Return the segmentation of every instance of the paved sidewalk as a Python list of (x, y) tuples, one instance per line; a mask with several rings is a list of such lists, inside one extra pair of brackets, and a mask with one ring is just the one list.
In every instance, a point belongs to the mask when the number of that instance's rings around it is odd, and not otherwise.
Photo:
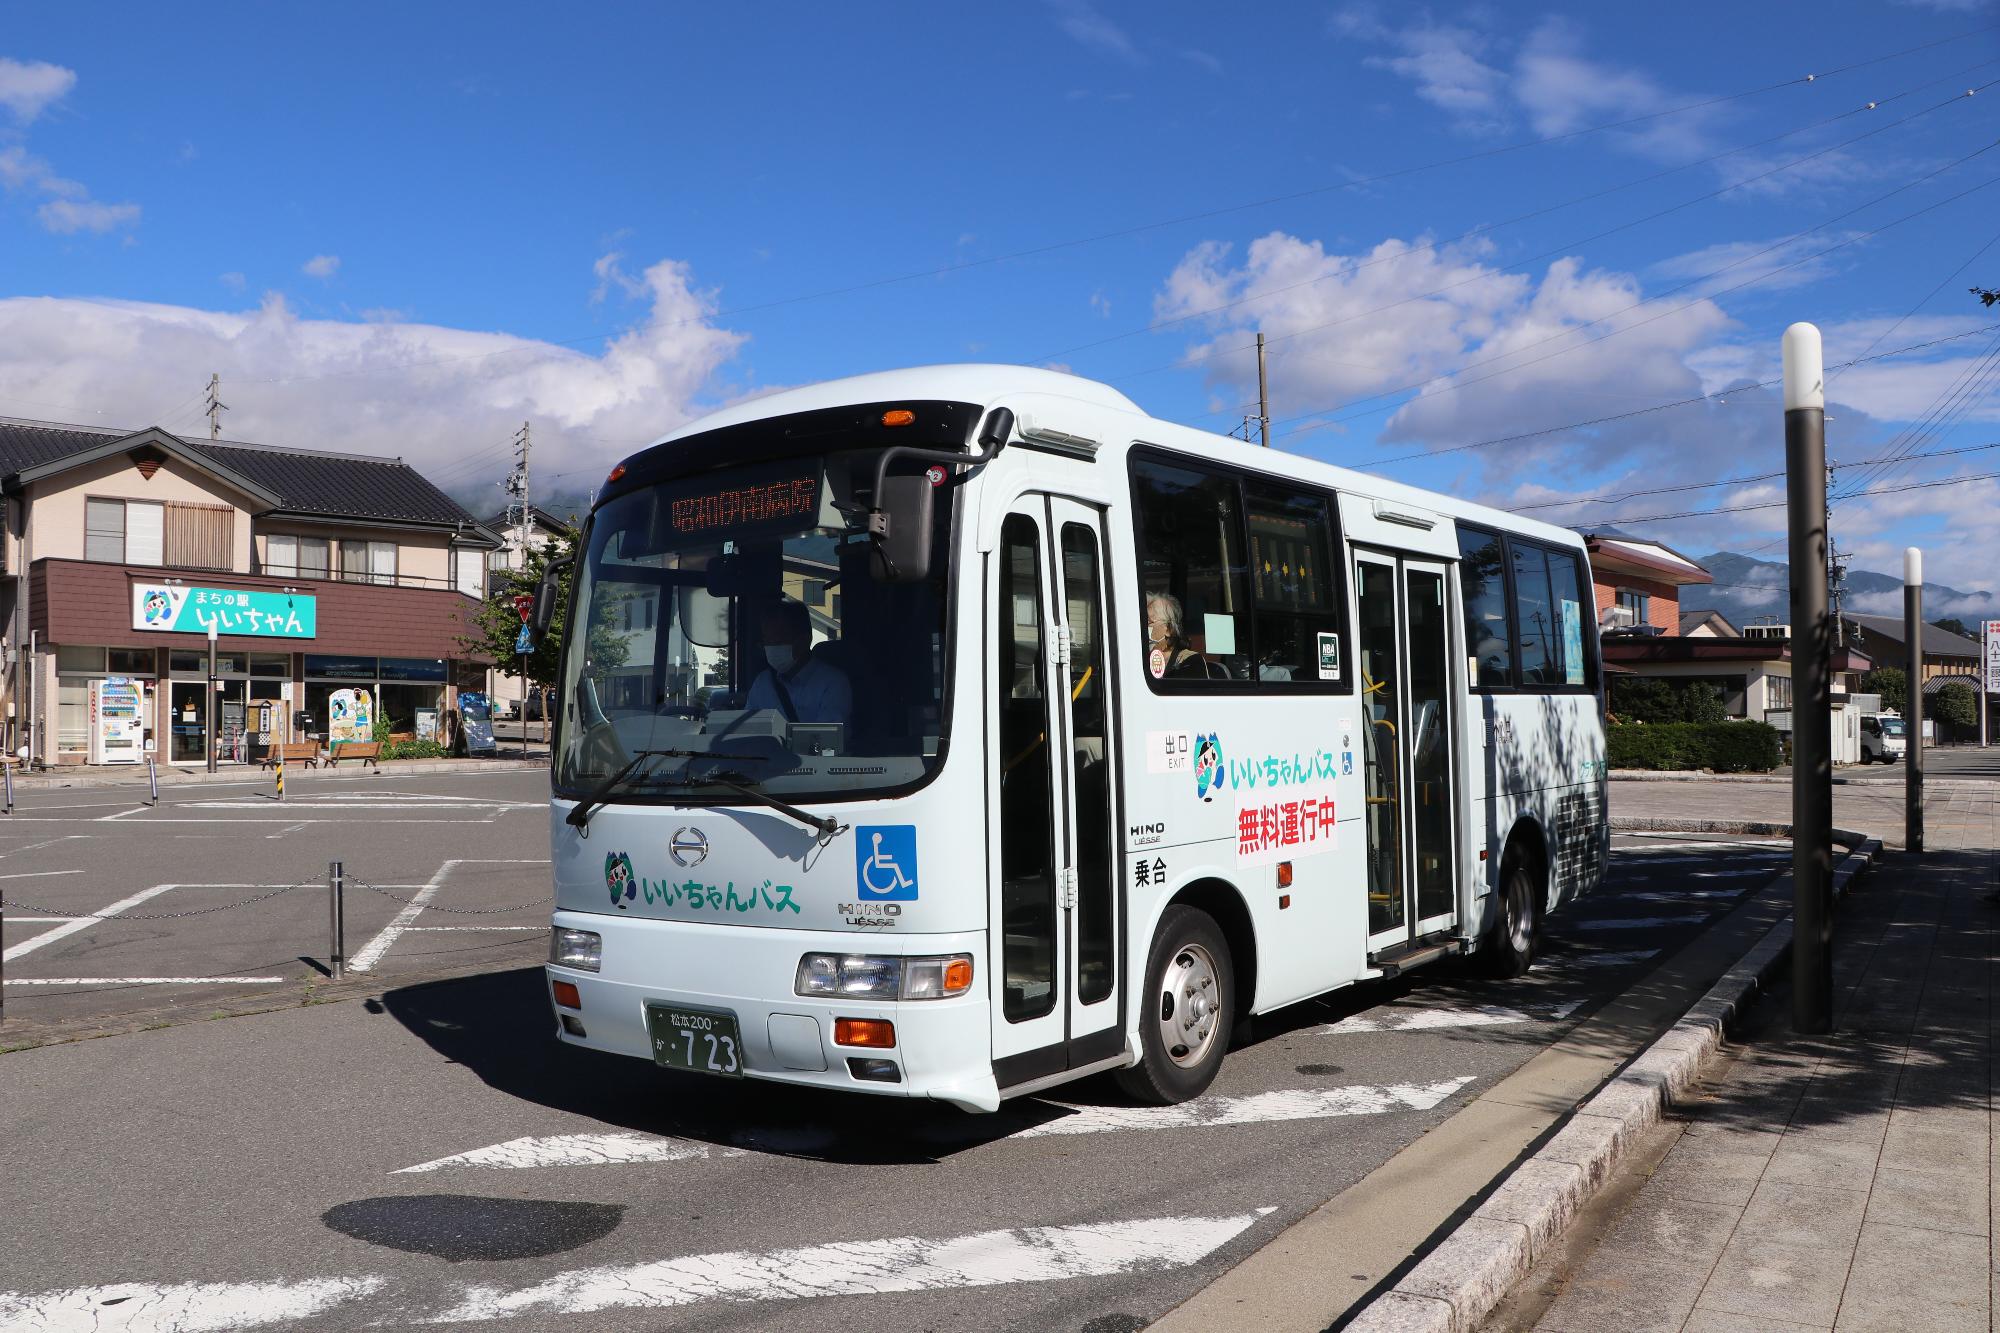
[[(1609, 784), (1608, 813), (1613, 816), (1642, 816), (1667, 819), (1740, 820), (1790, 823), (1792, 816), (1792, 794), (1789, 786), (1748, 784), (1702, 779), (1632, 781), (1613, 778)], [(2000, 845), (2000, 783), (1957, 782), (1925, 786), (1927, 845), (1932, 848), (1992, 848)], [(1863, 830), (1894, 848), (1903, 846), (1905, 793), (1903, 783), (1838, 785), (1834, 789), (1833, 823), (1836, 827)]]
[[(1669, 1113), (1651, 1150), (1632, 1160), (1658, 1162), (1615, 1217), (1598, 1225), (1595, 1250), (1567, 1256), (1576, 1266), (1534, 1327), (1564, 1333), (1644, 1330), (1991, 1329), (1996, 1308), (1994, 1077), (1994, 980), (2000, 957), (2000, 817), (1988, 806), (1928, 825), (1929, 855), (1889, 857), (1844, 905), (1835, 927), (1836, 1033), (1804, 1039), (1790, 1033), (1790, 992), (1780, 985), (1753, 1008), (1731, 1046), (1736, 1058), (1697, 1095)], [(1488, 1328), (1521, 1327), (1524, 1311), (1502, 1307)]]

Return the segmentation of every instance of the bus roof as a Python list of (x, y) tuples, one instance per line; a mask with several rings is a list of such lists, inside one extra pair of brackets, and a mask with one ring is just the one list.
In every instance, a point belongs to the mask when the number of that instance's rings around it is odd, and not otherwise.
[(1290, 452), (1269, 449), (1226, 436), (1151, 417), (1129, 398), (1107, 385), (1066, 373), (1016, 365), (966, 363), (907, 368), (838, 379), (750, 398), (693, 421), (660, 438), (659, 445), (717, 429), (772, 417), (861, 403), (880, 403), (901, 399), (961, 402), (984, 408), (1003, 405), (1015, 409), (1025, 427), (1029, 421), (1100, 441), (1108, 454), (1119, 454), (1135, 443), (1188, 451), (1208, 460), (1321, 485), (1353, 495), (1420, 506), (1454, 519), (1580, 548), (1583, 539), (1574, 530)]

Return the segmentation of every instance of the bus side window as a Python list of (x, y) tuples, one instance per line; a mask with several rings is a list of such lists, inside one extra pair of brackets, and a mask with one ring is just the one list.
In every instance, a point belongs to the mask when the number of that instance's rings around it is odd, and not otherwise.
[(1468, 683), (1478, 688), (1506, 688), (1513, 684), (1513, 653), (1501, 542), (1494, 533), (1460, 526), (1458, 536), (1466, 653), (1476, 667), (1476, 678)]
[(1138, 648), (1151, 679), (1241, 681), (1251, 679), (1249, 598), (1238, 485), (1233, 477), (1145, 460), (1133, 463), (1138, 555), (1148, 637)]
[(1514, 617), (1520, 651), (1521, 681), (1524, 687), (1560, 683), (1560, 653), (1561, 631), (1549, 591), (1547, 554), (1542, 548), (1521, 542), (1509, 542), (1513, 557), (1514, 593)]
[(1556, 624), (1560, 630), (1555, 646), (1559, 651), (1559, 664), (1551, 674), (1552, 683), (1595, 688), (1594, 663), (1588, 647), (1595, 636), (1594, 617), (1586, 621), (1583, 588), (1576, 555), (1567, 552), (1551, 551), (1547, 553)]
[[(1297, 492), (1256, 482), (1245, 482), (1250, 542), (1250, 569), (1255, 611), (1256, 678), (1263, 682), (1323, 682), (1345, 686), (1347, 665), (1340, 651), (1343, 600), (1339, 594), (1339, 567), (1334, 558), (1328, 502), (1324, 496)], [(1331, 665), (1322, 665), (1321, 645), (1324, 640)]]

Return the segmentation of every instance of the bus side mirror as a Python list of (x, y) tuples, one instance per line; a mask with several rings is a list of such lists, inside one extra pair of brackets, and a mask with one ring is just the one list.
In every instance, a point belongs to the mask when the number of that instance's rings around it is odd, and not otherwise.
[(885, 477), (869, 519), (869, 529), (874, 541), (873, 576), (879, 581), (895, 583), (918, 583), (928, 578), (933, 536), (933, 487), (927, 475)]
[(539, 639), (547, 634), (555, 614), (559, 592), (560, 579), (569, 567), (571, 561), (565, 560), (548, 565), (536, 589), (531, 615), (531, 622), (535, 636)]

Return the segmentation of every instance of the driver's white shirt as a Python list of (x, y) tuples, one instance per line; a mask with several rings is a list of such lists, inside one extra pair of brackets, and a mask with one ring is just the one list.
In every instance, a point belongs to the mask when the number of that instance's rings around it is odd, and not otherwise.
[[(850, 683), (842, 670), (810, 656), (784, 683), (794, 705), (797, 722), (848, 724), (852, 711), (852, 692)], [(774, 680), (775, 673), (768, 666), (753, 682), (746, 699), (746, 708), (753, 710), (763, 708), (784, 712)]]

